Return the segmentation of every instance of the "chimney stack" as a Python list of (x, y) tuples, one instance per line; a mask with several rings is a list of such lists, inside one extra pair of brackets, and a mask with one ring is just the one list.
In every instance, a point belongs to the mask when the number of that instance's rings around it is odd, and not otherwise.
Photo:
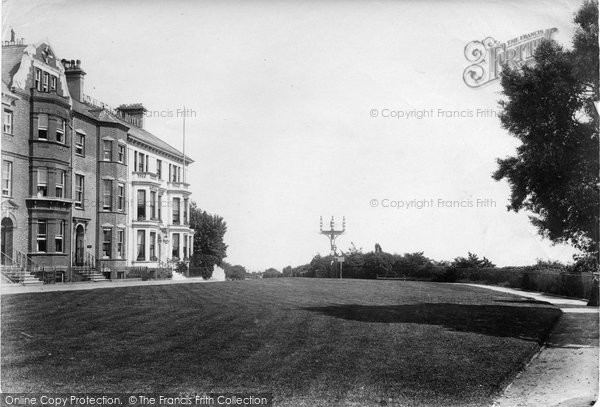
[(68, 61), (64, 59), (61, 61), (65, 69), (65, 75), (67, 80), (67, 84), (71, 97), (79, 101), (83, 101), (84, 89), (84, 77), (86, 74), (81, 67), (81, 60), (72, 60)]
[(126, 104), (121, 105), (116, 109), (119, 116), (129, 123), (130, 123), (140, 128), (144, 129), (144, 117), (147, 110), (141, 103), (136, 103), (125, 105)]

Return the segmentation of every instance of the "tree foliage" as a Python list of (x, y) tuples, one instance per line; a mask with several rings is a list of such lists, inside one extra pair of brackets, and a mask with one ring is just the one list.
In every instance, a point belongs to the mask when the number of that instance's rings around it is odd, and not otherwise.
[(391, 254), (380, 251), (375, 252), (371, 252), (364, 255), (364, 259), (363, 274), (362, 278), (367, 278), (374, 279), (379, 276), (386, 277), (391, 276), (392, 267), (393, 261), (393, 257)]
[(274, 268), (269, 268), (262, 273), (262, 278), (276, 278), (281, 277), (284, 275), (283, 274)]
[(226, 224), (222, 217), (212, 214), (206, 212), (197, 207), (196, 203), (192, 202), (190, 206), (190, 226), (195, 232), (193, 243), (193, 254), (191, 258), (191, 267), (201, 267), (203, 270), (203, 278), (210, 278), (215, 265), (221, 265), (226, 256), (227, 246), (223, 241), (227, 228)]
[(598, 98), (598, 1), (587, 1), (576, 15), (574, 21), (578, 25), (573, 40), (573, 49), (567, 50), (553, 41), (543, 41), (534, 53), (534, 65), (524, 67), (520, 70), (504, 67), (501, 80), (504, 98), (500, 103), (502, 110), (500, 117), (502, 126), (521, 141), (514, 156), (498, 159), (498, 167), (492, 177), (497, 180), (506, 180), (511, 188), (511, 195), (508, 209), (517, 212), (525, 209), (531, 214), (530, 219), (541, 235), (556, 243), (569, 243), (587, 253), (595, 252), (598, 240), (597, 216), (598, 212), (598, 114), (594, 105)]
[(475, 253), (468, 252), (468, 257), (458, 257), (451, 263), (451, 267), (458, 268), (493, 268), (496, 266), (484, 256), (482, 260)]
[(243, 280), (247, 277), (247, 272), (244, 266), (240, 265), (231, 265), (224, 261), (220, 264), (224, 271), (226, 279), (231, 280)]
[[(352, 244), (351, 248), (343, 254), (345, 260), (343, 264), (342, 273), (343, 278), (369, 279), (375, 279), (379, 277), (401, 278), (412, 277), (424, 273), (432, 273), (436, 267), (434, 261), (424, 256), (423, 252), (409, 253), (402, 255), (387, 253), (379, 250), (366, 253)], [(339, 278), (340, 274), (340, 265), (331, 255), (323, 256), (316, 254), (309, 264), (291, 269), (291, 276), (298, 277)]]

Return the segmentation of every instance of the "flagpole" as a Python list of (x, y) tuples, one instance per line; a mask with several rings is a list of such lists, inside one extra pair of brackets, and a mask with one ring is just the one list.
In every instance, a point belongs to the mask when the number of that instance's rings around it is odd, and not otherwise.
[(183, 114), (184, 112), (183, 119), (183, 181), (184, 185), (186, 181), (186, 165), (185, 146), (185, 127), (186, 109), (184, 105)]

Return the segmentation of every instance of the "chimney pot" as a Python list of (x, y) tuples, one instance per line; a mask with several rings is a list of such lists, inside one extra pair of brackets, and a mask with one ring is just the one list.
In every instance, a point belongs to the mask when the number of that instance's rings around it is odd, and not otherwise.
[(81, 61), (72, 59), (70, 60), (64, 60), (65, 70), (65, 74), (70, 95), (76, 100), (83, 101), (84, 76), (87, 74), (80, 68)]
[(126, 121), (140, 128), (144, 129), (144, 115), (147, 110), (143, 106), (141, 103), (137, 103), (126, 105), (127, 104), (120, 105), (117, 109), (118, 114)]

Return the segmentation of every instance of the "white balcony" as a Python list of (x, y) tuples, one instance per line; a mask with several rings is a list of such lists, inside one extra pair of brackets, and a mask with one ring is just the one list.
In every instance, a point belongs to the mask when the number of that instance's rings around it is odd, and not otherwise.
[(131, 179), (132, 183), (143, 184), (150, 184), (158, 186), (161, 182), (158, 178), (157, 174), (149, 172), (132, 172), (131, 177)]
[(189, 188), (190, 184), (189, 183), (179, 182), (167, 182), (167, 190), (170, 192), (178, 192), (190, 195)]

